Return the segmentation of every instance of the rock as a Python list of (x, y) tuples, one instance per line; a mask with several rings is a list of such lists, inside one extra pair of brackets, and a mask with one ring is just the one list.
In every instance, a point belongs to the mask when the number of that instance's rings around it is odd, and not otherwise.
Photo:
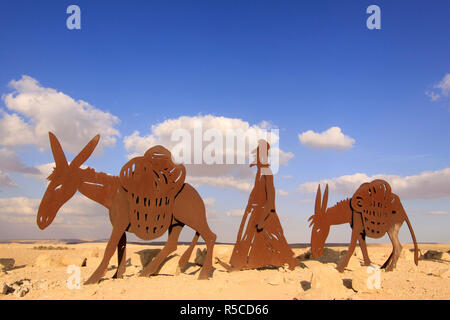
[(41, 255), (36, 258), (34, 265), (33, 263), (34, 268), (35, 267), (43, 267), (47, 268), (52, 267), (62, 267), (71, 265), (82, 266), (85, 259), (85, 257), (80, 257), (68, 255)]
[(215, 246), (214, 249), (214, 257), (219, 259), (224, 262), (228, 262), (231, 256), (233, 247), (231, 246)]
[(13, 289), (9, 286), (8, 286), (6, 282), (1, 281), (0, 284), (0, 295), (5, 295), (13, 291)]
[(194, 262), (196, 264), (200, 266), (203, 266), (206, 256), (207, 252), (207, 250), (206, 248), (202, 250), (199, 248), (197, 248), (196, 255)]
[(364, 266), (353, 272), (352, 284), (352, 288), (359, 293), (374, 293), (378, 292), (381, 288), (381, 272), (378, 267), (368, 266)]
[(442, 258), (443, 254), (443, 252), (434, 250), (427, 250), (423, 256), (423, 259), (428, 260), (438, 260)]
[(325, 265), (320, 267), (317, 267), (313, 270), (311, 278), (311, 289), (317, 289), (333, 291), (338, 291), (344, 288), (342, 279), (339, 273), (335, 268), (330, 265)]
[(20, 297), (22, 297), (26, 295), (30, 290), (29, 288), (25, 287), (23, 288), (19, 288), (19, 289), (14, 291), (14, 295)]
[(15, 262), (16, 261), (12, 258), (1, 258), (0, 261), (0, 270), (4, 270), (5, 271), (13, 269)]
[(404, 249), (401, 251), (400, 258), (403, 259), (410, 261), (414, 261), (414, 252), (409, 250), (410, 249)]
[(326, 300), (343, 299), (350, 299), (354, 294), (353, 290), (347, 289), (344, 285), (341, 275), (332, 264), (326, 264), (326, 265), (319, 263), (319, 265), (315, 264), (309, 264), (308, 266), (312, 271), (310, 284), (303, 280), (302, 286), (304, 291), (300, 295), (299, 299), (322, 299)]
[(131, 265), (132, 265), (144, 268), (149, 262), (153, 260), (153, 258), (161, 251), (158, 249), (146, 249), (133, 253), (130, 257), (130, 261)]

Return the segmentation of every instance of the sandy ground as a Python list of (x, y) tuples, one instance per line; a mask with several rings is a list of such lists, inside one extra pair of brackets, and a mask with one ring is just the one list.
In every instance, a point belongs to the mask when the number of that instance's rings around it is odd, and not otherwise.
[[(438, 244), (419, 244), (422, 255), (417, 267), (413, 261), (412, 245), (404, 243), (402, 255), (398, 262), (396, 270), (392, 272), (379, 271), (362, 266), (362, 255), (359, 247), (356, 251), (344, 273), (339, 273), (335, 270), (336, 264), (343, 256), (344, 247), (327, 247), (321, 260), (309, 260), (308, 248), (293, 247), (294, 252), (301, 260), (298, 267), (291, 271), (285, 268), (265, 268), (261, 270), (248, 270), (229, 273), (215, 262), (211, 280), (197, 280), (200, 267), (194, 263), (196, 258), (195, 250), (187, 269), (178, 275), (176, 271), (179, 258), (187, 246), (179, 245), (177, 251), (167, 258), (158, 275), (146, 278), (138, 277), (143, 265), (152, 259), (163, 246), (151, 245), (127, 244), (127, 268), (123, 279), (112, 279), (117, 265), (117, 256), (112, 257), (107, 273), (101, 282), (95, 285), (81, 285), (81, 289), (69, 289), (66, 280), (76, 275), (67, 273), (68, 264), (85, 265), (79, 268), (81, 283), (88, 278), (100, 262), (106, 243), (65, 244), (61, 243), (40, 243), (28, 244), (12, 243), (0, 245), (0, 261), (4, 266), (4, 271), (0, 272), (0, 300), (7, 299), (168, 299), (172, 300), (185, 299), (288, 299), (450, 299), (450, 262), (449, 253), (450, 245)], [(391, 252), (391, 245), (369, 245), (369, 254), (373, 264), (381, 266)], [(232, 249), (232, 245), (215, 245), (214, 256), (228, 262)], [(435, 255), (424, 254), (429, 250), (434, 250)]]

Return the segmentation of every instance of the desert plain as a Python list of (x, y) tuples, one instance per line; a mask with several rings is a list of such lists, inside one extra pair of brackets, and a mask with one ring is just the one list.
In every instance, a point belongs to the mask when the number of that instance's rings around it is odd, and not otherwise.
[[(293, 271), (285, 267), (270, 267), (259, 269), (228, 272), (217, 262), (217, 258), (228, 263), (233, 247), (229, 244), (217, 244), (214, 249), (213, 268), (210, 280), (197, 280), (204, 255), (204, 245), (197, 246), (185, 270), (178, 271), (178, 259), (188, 246), (183, 244), (165, 260), (157, 275), (146, 277), (139, 277), (140, 270), (163, 248), (162, 244), (148, 244), (132, 243), (127, 245), (127, 267), (123, 279), (112, 279), (117, 267), (116, 253), (111, 260), (106, 274), (99, 284), (83, 285), (101, 261), (106, 243), (102, 242), (68, 243), (55, 241), (14, 242), (0, 244), (0, 300), (86, 299), (91, 300), (116, 299), (179, 300), (189, 299), (208, 300), (263, 300), (324, 299), (353, 300), (380, 299), (450, 299), (450, 244), (419, 244), (419, 265), (414, 265), (413, 244), (404, 244), (401, 256), (394, 271), (388, 272), (378, 269), (392, 252), (391, 244), (369, 244), (368, 249), (372, 267), (363, 266), (361, 250), (357, 247), (344, 273), (339, 273), (335, 268), (346, 252), (347, 246), (327, 246), (322, 257), (313, 260), (308, 245), (290, 245), (300, 262)], [(78, 271), (81, 287), (75, 287)]]

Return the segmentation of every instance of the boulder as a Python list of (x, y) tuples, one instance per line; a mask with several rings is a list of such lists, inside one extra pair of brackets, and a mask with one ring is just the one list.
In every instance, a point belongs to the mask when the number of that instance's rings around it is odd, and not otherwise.
[(381, 288), (381, 271), (378, 267), (370, 266), (363, 266), (353, 272), (352, 279), (352, 288), (359, 293), (374, 293), (378, 292)]
[(320, 266), (316, 266), (312, 271), (311, 281), (311, 289), (315, 289), (328, 290), (332, 292), (335, 291), (339, 291), (342, 289), (344, 289), (343, 282), (339, 273), (333, 266), (329, 265), (324, 265)]
[(6, 282), (2, 281), (0, 281), (0, 295), (5, 295), (13, 291), (13, 289), (9, 286), (8, 285)]
[(160, 252), (160, 249), (145, 249), (131, 254), (130, 259), (130, 263), (131, 265), (143, 268), (144, 267), (151, 261), (152, 261), (155, 256)]
[(442, 258), (443, 254), (443, 252), (434, 250), (427, 250), (423, 256), (423, 259), (428, 260), (440, 260)]
[(57, 267), (65, 267), (71, 265), (75, 265), (81, 267), (85, 261), (85, 257), (81, 256), (63, 255), (47, 255), (39, 255), (36, 259), (33, 265), (35, 267), (42, 267), (46, 268)]
[(224, 262), (228, 262), (230, 260), (233, 248), (232, 246), (228, 246), (218, 245), (214, 247), (214, 257), (219, 259)]
[(16, 261), (12, 258), (0, 258), (0, 270), (6, 271), (9, 270), (13, 269), (15, 262)]
[[(305, 263), (312, 272), (310, 282), (303, 281), (301, 284), (304, 292), (300, 294), (300, 299), (323, 299), (327, 300), (342, 299), (350, 299), (354, 294), (353, 290), (347, 289), (344, 285), (341, 275), (336, 269), (333, 264), (324, 264), (314, 261), (307, 261)], [(315, 262), (317, 263), (310, 263)]]
[(414, 261), (414, 251), (409, 250), (404, 248), (401, 252), (400, 257), (402, 259), (404, 259), (410, 261)]

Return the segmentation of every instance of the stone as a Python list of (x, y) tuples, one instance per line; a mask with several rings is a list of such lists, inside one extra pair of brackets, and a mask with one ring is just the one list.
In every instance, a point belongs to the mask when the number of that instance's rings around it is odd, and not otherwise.
[(428, 260), (438, 260), (442, 258), (443, 254), (443, 252), (434, 250), (427, 250), (423, 256), (423, 259)]
[(5, 295), (13, 291), (13, 289), (9, 286), (8, 285), (6, 282), (0, 281), (0, 295)]
[(414, 252), (409, 250), (410, 249), (404, 249), (401, 251), (400, 258), (403, 259), (410, 261), (414, 261)]
[(343, 282), (339, 273), (335, 268), (330, 265), (325, 265), (321, 266), (317, 266), (313, 269), (311, 279), (311, 289), (316, 289), (327, 290), (332, 292), (337, 291), (344, 289)]
[(13, 269), (15, 262), (16, 261), (12, 258), (0, 258), (0, 270), (4, 270), (5, 271)]
[(285, 282), (284, 278), (281, 274), (277, 273), (278, 274), (275, 274), (266, 279), (266, 282), (270, 285), (276, 286), (279, 285), (283, 284)]
[(231, 246), (215, 246), (214, 249), (214, 257), (219, 259), (224, 262), (228, 262), (231, 257), (233, 247)]
[(359, 293), (374, 293), (378, 292), (381, 288), (381, 272), (378, 267), (368, 266), (364, 266), (354, 271), (352, 275), (352, 288)]
[(45, 255), (45, 254), (37, 257), (33, 265), (35, 267), (43, 267), (47, 268), (56, 267), (65, 267), (71, 265), (82, 266), (85, 258), (81, 256), (63, 255)]

